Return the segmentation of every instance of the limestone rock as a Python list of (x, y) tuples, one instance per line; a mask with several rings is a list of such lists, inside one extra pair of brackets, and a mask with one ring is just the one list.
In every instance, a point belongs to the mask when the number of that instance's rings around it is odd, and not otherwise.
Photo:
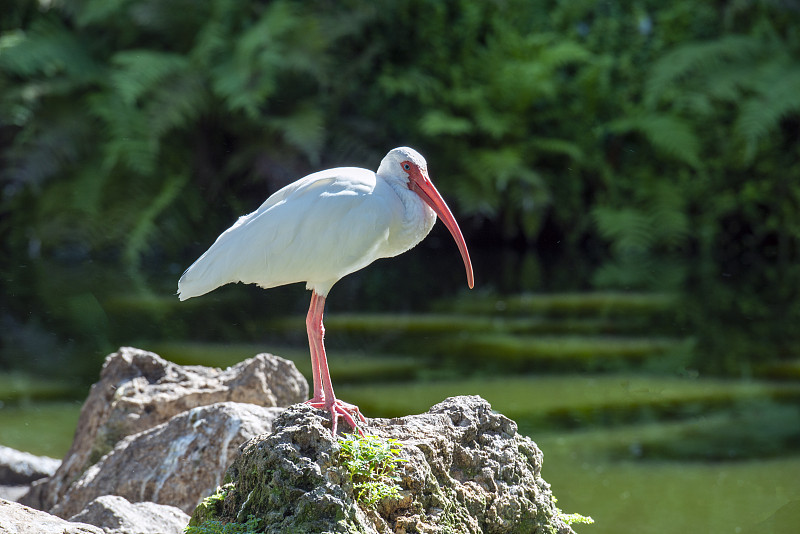
[(100, 527), (108, 534), (182, 534), (190, 518), (187, 514), (175, 507), (146, 502), (132, 503), (122, 497), (107, 495), (94, 500), (80, 513), (70, 518), (70, 522), (81, 522)]
[(52, 475), (61, 463), (59, 460), (43, 456), (38, 456), (0, 445), (0, 499), (6, 499), (12, 501), (16, 501), (26, 494), (34, 481), (42, 479)]
[(29, 453), (16, 450), (12, 448), (0, 445), (0, 485), (7, 486), (21, 485), (28, 484), (38, 479), (50, 476), (54, 473), (60, 464), (60, 460), (43, 456), (37, 456)]
[(19, 500), (25, 504), (44, 510), (50, 510), (63, 496), (74, 481), (125, 437), (154, 427), (165, 422), (177, 414), (196, 407), (227, 401), (257, 404), (264, 407), (284, 406), (303, 401), (308, 397), (308, 383), (291, 362), (270, 354), (260, 354), (226, 370), (197, 366), (180, 366), (167, 361), (153, 353), (130, 347), (124, 347), (106, 358), (99, 381), (93, 385), (81, 412), (73, 443), (61, 465), (53, 476), (35, 483), (29, 493)]
[(71, 485), (51, 512), (64, 518), (78, 514), (91, 500), (104, 495), (117, 495), (133, 501), (148, 501), (177, 507), (190, 513), (204, 497), (210, 493), (221, 483), (226, 470), (237, 454), (240, 446), (254, 436), (271, 430), (272, 422), (283, 409), (262, 407), (250, 404), (225, 402), (195, 408), (179, 414), (167, 422), (140, 433), (129, 436), (118, 442), (112, 451), (90, 467)]
[(399, 497), (386, 497), (371, 507), (358, 503), (340, 458), (340, 444), (330, 435), (329, 420), (324, 413), (304, 405), (290, 407), (275, 421), (273, 434), (252, 438), (228, 470), (223, 491), (194, 512), (191, 525), (211, 519), (240, 523), (257, 519), (263, 532), (400, 533), (422, 532), (497, 533), (573, 533), (556, 508), (549, 486), (541, 477), (542, 453), (529, 438), (517, 434), (516, 424), (505, 416), (492, 412), (489, 403), (479, 397), (454, 397), (432, 407), (427, 413), (395, 419), (370, 419), (364, 429), (365, 434), (398, 440), (402, 445), (400, 455), (408, 461), (402, 464)]
[(0, 499), (0, 534), (105, 534), (101, 528), (84, 523), (70, 522), (44, 512), (10, 501)]
[(30, 490), (31, 485), (0, 485), (0, 499), (3, 499), (16, 502)]

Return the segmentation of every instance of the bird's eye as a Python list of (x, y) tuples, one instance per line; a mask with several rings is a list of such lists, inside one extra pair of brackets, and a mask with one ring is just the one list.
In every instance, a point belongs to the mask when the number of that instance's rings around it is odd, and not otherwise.
[(403, 168), (407, 171), (410, 170), (410, 165), (408, 163), (404, 163), (406, 164), (403, 164)]

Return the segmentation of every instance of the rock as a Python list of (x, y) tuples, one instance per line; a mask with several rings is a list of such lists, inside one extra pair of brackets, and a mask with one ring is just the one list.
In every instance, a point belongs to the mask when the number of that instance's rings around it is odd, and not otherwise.
[(61, 462), (59, 460), (43, 456), (38, 456), (0, 445), (0, 499), (6, 499), (12, 501), (16, 501), (21, 498), (29, 491), (32, 482), (52, 475), (57, 469)]
[(108, 534), (182, 534), (190, 518), (187, 514), (175, 507), (146, 502), (132, 503), (122, 497), (107, 495), (93, 500), (82, 512), (70, 518), (70, 522), (81, 522), (100, 527)]
[(0, 534), (105, 534), (101, 528), (87, 524), (70, 522), (44, 512), (10, 501), (0, 499)]
[(285, 409), (260, 407), (252, 404), (225, 402), (191, 409), (176, 416), (167, 422), (140, 433), (129, 436), (118, 442), (112, 451), (86, 470), (67, 490), (50, 512), (65, 519), (77, 514), (92, 500), (105, 495), (117, 495), (133, 501), (146, 501), (173, 506), (190, 513), (205, 496), (209, 494), (221, 483), (226, 470), (237, 454), (240, 446), (254, 436), (271, 430), (272, 422)]
[(573, 533), (555, 505), (549, 485), (541, 478), (542, 453), (529, 438), (517, 434), (516, 424), (505, 416), (492, 412), (489, 403), (479, 397), (453, 397), (431, 408), (427, 413), (395, 419), (370, 419), (364, 428), (365, 434), (396, 440), (401, 444), (400, 456), (406, 460), (400, 467), (399, 491), (396, 497), (385, 497), (372, 506), (358, 503), (348, 474), (343, 466), (340, 443), (331, 436), (328, 419), (325, 414), (306, 405), (292, 406), (275, 421), (273, 434), (252, 438), (228, 470), (223, 488), (195, 510), (190, 524), (198, 525), (210, 520), (243, 523), (247, 521), (258, 522), (259, 531), (307, 533), (318, 532), (409, 533), (413, 532), (506, 533)]
[(0, 485), (0, 499), (3, 499), (11, 501), (17, 501), (29, 491), (31, 486), (29, 485)]
[(197, 366), (180, 366), (167, 361), (153, 353), (129, 347), (124, 347), (106, 358), (99, 381), (93, 385), (82, 409), (72, 446), (55, 474), (49, 478), (34, 483), (30, 492), (21, 498), (20, 502), (42, 510), (50, 510), (63, 496), (74, 481), (125, 437), (154, 427), (165, 422), (177, 414), (196, 407), (227, 401), (257, 404), (264, 407), (284, 406), (303, 401), (308, 397), (308, 383), (291, 362), (270, 354), (260, 354), (226, 370)]
[(176, 508), (147, 502), (133, 504), (121, 497), (109, 495), (96, 499), (89, 504), (85, 510), (68, 520), (13, 502), (0, 499), (0, 534), (181, 534), (189, 519), (188, 515)]
[(28, 484), (36, 480), (53, 475), (60, 464), (60, 460), (42, 456), (38, 456), (0, 445), (0, 486), (18, 486)]

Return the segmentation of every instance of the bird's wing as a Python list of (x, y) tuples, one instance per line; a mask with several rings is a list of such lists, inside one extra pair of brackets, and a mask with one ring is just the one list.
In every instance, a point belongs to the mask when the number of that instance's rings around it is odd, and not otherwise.
[(342, 168), (312, 174), (276, 192), (255, 212), (242, 217), (215, 242), (184, 274), (179, 282), (179, 295), (182, 300), (205, 293), (229, 282), (255, 283), (264, 288), (305, 281), (322, 295), (341, 277), (365, 266), (381, 256), (383, 246), (391, 230), (402, 218), (402, 204), (394, 191), (373, 173), (364, 169)]

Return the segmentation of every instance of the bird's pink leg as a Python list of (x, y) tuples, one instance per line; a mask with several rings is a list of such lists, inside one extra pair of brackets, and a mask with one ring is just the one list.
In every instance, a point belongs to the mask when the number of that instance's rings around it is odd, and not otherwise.
[(325, 301), (325, 297), (319, 296), (316, 292), (312, 292), (312, 297), (308, 315), (306, 320), (312, 361), (312, 366), (314, 381), (314, 397), (306, 403), (316, 408), (329, 410), (332, 415), (332, 432), (335, 436), (340, 417), (361, 434), (363, 434), (356, 421), (356, 417), (362, 421), (366, 421), (357, 406), (336, 399), (330, 377), (324, 346), (324, 335), (323, 316)]
[(314, 320), (314, 312), (317, 305), (318, 296), (316, 292), (312, 292), (311, 304), (307, 315), (306, 322), (310, 351), (312, 368), (314, 395), (308, 402), (311, 404), (319, 404), (324, 402), (324, 396), (320, 374), (319, 361), (319, 356), (317, 344), (315, 341), (315, 334), (311, 333), (315, 331)]

